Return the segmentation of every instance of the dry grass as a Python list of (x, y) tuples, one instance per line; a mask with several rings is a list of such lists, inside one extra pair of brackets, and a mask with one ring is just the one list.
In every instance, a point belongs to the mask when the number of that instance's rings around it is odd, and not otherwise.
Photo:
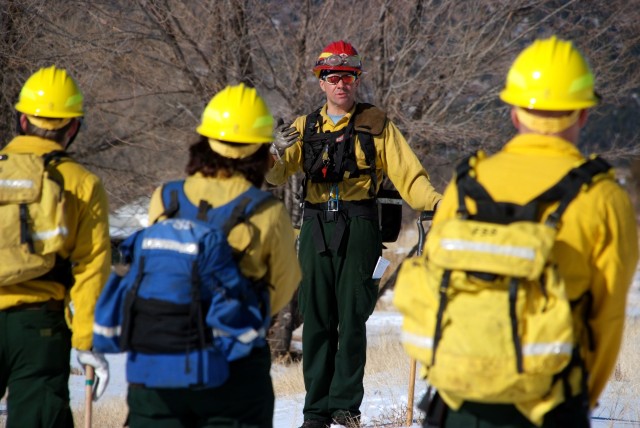
[[(122, 428), (127, 416), (128, 410), (125, 399), (107, 398), (93, 404), (92, 415), (92, 427), (103, 428)], [(75, 408), (73, 413), (75, 426), (78, 427), (84, 427), (85, 415), (85, 407)]]
[[(640, 353), (640, 319), (637, 318), (627, 319), (623, 340), (623, 346), (616, 365), (615, 371), (610, 381), (609, 390), (607, 395), (610, 399), (605, 405), (610, 408), (604, 409), (596, 409), (595, 414), (602, 412), (609, 415), (614, 419), (629, 421), (640, 423), (640, 410), (637, 406), (637, 401), (640, 396), (640, 372), (638, 369), (638, 356)], [(611, 421), (610, 426), (612, 427), (616, 426), (614, 421)]]
[[(397, 396), (398, 385), (406, 385), (408, 393), (409, 387), (410, 359), (403, 350), (397, 333), (385, 335), (369, 347), (367, 354), (367, 363), (364, 382), (366, 391), (382, 397), (384, 401), (384, 409), (379, 415), (371, 420), (369, 424), (374, 427), (383, 426), (389, 424), (396, 424), (403, 427), (407, 417), (407, 410), (406, 395)], [(414, 403), (422, 397), (416, 396)], [(418, 415), (414, 412), (414, 418)]]
[(275, 394), (277, 397), (288, 396), (306, 392), (305, 391), (301, 362), (285, 362), (281, 363), (274, 363), (272, 369), (273, 385)]
[[(398, 384), (397, 379), (406, 377), (409, 371), (409, 359), (403, 350), (396, 332), (391, 328), (387, 331), (383, 331), (367, 349), (367, 363), (365, 373), (365, 382), (371, 382), (372, 387), (391, 387)], [(275, 362), (273, 368), (273, 374), (274, 388), (277, 396), (286, 396), (304, 393), (304, 384), (302, 376), (302, 362), (288, 362), (279, 363)], [(379, 380), (376, 375), (382, 375)]]

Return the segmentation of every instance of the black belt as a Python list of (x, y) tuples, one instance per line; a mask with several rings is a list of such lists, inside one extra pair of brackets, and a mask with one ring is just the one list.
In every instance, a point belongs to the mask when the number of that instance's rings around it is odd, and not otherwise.
[(378, 219), (378, 209), (375, 199), (367, 199), (356, 201), (342, 201), (319, 203), (315, 203), (305, 202), (304, 207), (303, 219), (314, 221), (312, 233), (317, 252), (321, 253), (327, 250), (322, 229), (322, 223), (333, 222), (337, 222), (331, 241), (328, 246), (333, 251), (337, 251), (342, 241), (343, 236), (347, 226), (347, 219), (357, 217), (366, 218), (375, 221)]
[(377, 205), (375, 199), (367, 199), (355, 201), (344, 201), (317, 203), (304, 202), (304, 219), (310, 219), (320, 214), (324, 222), (333, 222), (337, 221), (342, 217), (350, 218), (357, 217), (362, 217), (374, 220), (378, 219)]
[(26, 303), (7, 308), (3, 310), (7, 312), (26, 311), (34, 311), (43, 310), (55, 312), (60, 312), (64, 310), (64, 302), (59, 300), (49, 300), (45, 302)]

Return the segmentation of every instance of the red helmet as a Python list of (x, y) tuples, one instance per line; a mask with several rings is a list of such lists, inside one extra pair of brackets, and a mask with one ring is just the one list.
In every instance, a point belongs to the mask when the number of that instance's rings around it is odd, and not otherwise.
[(317, 59), (313, 71), (317, 78), (320, 76), (320, 72), (324, 70), (339, 71), (352, 71), (359, 75), (362, 71), (362, 66), (361, 59), (354, 47), (350, 43), (340, 40), (331, 43), (325, 47)]

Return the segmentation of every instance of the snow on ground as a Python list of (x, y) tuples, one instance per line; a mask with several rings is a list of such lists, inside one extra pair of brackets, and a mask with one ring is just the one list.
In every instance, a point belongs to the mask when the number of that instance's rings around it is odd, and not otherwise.
[(148, 213), (149, 197), (142, 197), (132, 203), (118, 208), (114, 213), (109, 215), (110, 235), (112, 239), (124, 239), (134, 232), (144, 227), (148, 226)]

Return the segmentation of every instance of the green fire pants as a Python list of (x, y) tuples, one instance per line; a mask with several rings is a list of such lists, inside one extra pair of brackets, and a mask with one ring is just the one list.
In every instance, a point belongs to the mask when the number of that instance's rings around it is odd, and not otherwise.
[[(359, 408), (364, 394), (363, 381), (366, 356), (366, 321), (373, 311), (377, 300), (378, 281), (372, 279), (373, 270), (382, 250), (381, 238), (377, 223), (368, 219), (356, 217), (347, 220), (347, 226), (337, 251), (326, 250), (319, 253), (317, 245), (318, 236), (313, 236), (314, 230), (318, 231), (316, 220), (305, 220), (301, 228), (299, 254), (303, 277), (299, 292), (299, 303), (303, 318), (303, 369), (306, 392), (305, 404), (303, 411), (305, 419), (319, 419), (326, 420), (334, 415), (360, 416)], [(331, 241), (337, 222), (320, 222), (321, 230), (326, 244)]]
[(70, 370), (71, 334), (67, 326), (62, 309), (55, 311), (34, 307), (17, 310), (11, 309), (0, 311), (0, 397), (9, 388), (7, 405), (8, 415), (6, 428), (66, 428), (74, 426), (72, 415), (69, 405), (69, 392), (68, 385)]
[(269, 346), (254, 350), (249, 356), (230, 363), (230, 377), (221, 387), (202, 389), (192, 388), (170, 389), (157, 389), (134, 385), (129, 385), (127, 401), (129, 408), (129, 428), (271, 428), (274, 408), (274, 394), (270, 374), (271, 360)]

